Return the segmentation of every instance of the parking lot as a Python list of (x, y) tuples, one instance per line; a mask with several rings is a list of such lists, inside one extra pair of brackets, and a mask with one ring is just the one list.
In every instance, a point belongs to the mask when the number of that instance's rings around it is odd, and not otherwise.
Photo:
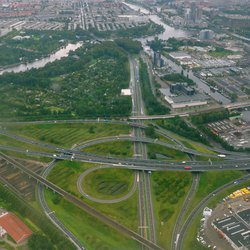
[(215, 134), (219, 136), (229, 144), (237, 148), (245, 148), (250, 147), (250, 126), (247, 124), (242, 124), (228, 120), (222, 120), (224, 121), (220, 121), (207, 124), (208, 128)]

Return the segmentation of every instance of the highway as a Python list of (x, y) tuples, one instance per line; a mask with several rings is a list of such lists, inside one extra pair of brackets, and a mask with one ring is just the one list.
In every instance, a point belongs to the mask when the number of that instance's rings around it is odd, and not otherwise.
[[(146, 171), (137, 171), (138, 193), (138, 197), (139, 219), (139, 229), (141, 236), (152, 241), (152, 242), (156, 243), (155, 219), (151, 194), (151, 185), (150, 174)], [(138, 61), (133, 58), (130, 58), (131, 85), (132, 99), (132, 115), (144, 115), (144, 105), (141, 92), (139, 72), (139, 66)], [(147, 148), (145, 144), (140, 141), (134, 140), (134, 157), (140, 159), (147, 159)], [(144, 139), (144, 131), (141, 127), (135, 126), (133, 128), (133, 133), (135, 137), (139, 137)], [(136, 121), (134, 122), (143, 125), (142, 121)]]
[[(161, 141), (157, 139), (147, 138), (140, 136), (132, 136), (128, 135), (114, 136), (100, 138), (84, 142), (78, 145), (73, 149), (68, 149), (54, 145), (31, 139), (20, 136), (3, 129), (0, 129), (0, 134), (4, 135), (16, 140), (34, 145), (48, 149), (60, 152), (65, 152), (67, 151), (72, 153), (77, 150), (97, 144), (107, 142), (119, 140), (128, 140), (134, 142), (138, 142), (155, 144), (170, 148), (172, 149), (181, 151), (185, 153), (212, 158), (219, 158), (217, 154), (212, 154), (200, 152), (196, 150), (192, 149), (186, 147), (182, 144), (177, 145)], [(233, 152), (221, 149), (214, 148), (204, 145), (200, 145), (203, 147), (213, 152), (227, 155), (227, 159), (233, 159), (241, 157), (249, 157), (250, 154), (239, 152)], [(156, 128), (156, 132), (170, 139), (176, 143), (176, 139), (172, 136), (170, 132), (163, 129), (153, 123)], [(141, 123), (137, 123), (133, 122), (135, 123), (131, 123), (131, 126), (137, 128), (143, 128), (148, 127)], [(80, 154), (82, 152), (77, 152)]]
[[(21, 153), (32, 156), (37, 156), (65, 160), (73, 161), (86, 162), (109, 165), (111, 166), (122, 166), (126, 168), (135, 170), (156, 171), (188, 171), (192, 172), (213, 171), (238, 170), (250, 170), (250, 157), (246, 158), (238, 157), (240, 158), (232, 160), (214, 161), (186, 161), (181, 162), (173, 161), (164, 161), (148, 159), (121, 158), (114, 157), (81, 152), (81, 153), (68, 151), (62, 152), (58, 154), (31, 150), (26, 151), (25, 149), (21, 149), (16, 147), (0, 145), (0, 150), (7, 151), (12, 151)], [(190, 166), (188, 170), (183, 167)]]
[(91, 215), (120, 232), (137, 241), (142, 244), (146, 247), (150, 249), (154, 249), (159, 250), (163, 249), (152, 242), (145, 239), (138, 234), (129, 229), (113, 220), (107, 216), (98, 211), (73, 195), (65, 191), (51, 182), (42, 177), (24, 166), (8, 156), (2, 153), (0, 153), (0, 157), (8, 162), (14, 167), (18, 168), (21, 171), (26, 174), (30, 177), (34, 179), (39, 183), (47, 187), (56, 193), (60, 195), (65, 199), (77, 206), (87, 213)]

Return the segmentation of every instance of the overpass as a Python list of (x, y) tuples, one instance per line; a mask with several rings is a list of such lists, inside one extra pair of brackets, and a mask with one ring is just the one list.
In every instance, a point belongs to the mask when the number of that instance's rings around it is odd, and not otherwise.
[(28, 152), (24, 149), (6, 146), (0, 146), (0, 150), (5, 150), (17, 152), (29, 155), (45, 157), (55, 159), (83, 162), (88, 162), (92, 163), (108, 165), (112, 168), (112, 166), (122, 166), (122, 167), (134, 170), (157, 171), (186, 171), (185, 166), (189, 166), (191, 168), (187, 170), (194, 172), (209, 171), (214, 171), (237, 170), (250, 170), (250, 156), (245, 158), (241, 157), (234, 159), (219, 161), (195, 161), (185, 162), (152, 160), (147, 159), (123, 158), (112, 157), (103, 155), (98, 155), (89, 153), (73, 151), (71, 152), (67, 151), (63, 152), (57, 154), (53, 153), (42, 152), (29, 150)]
[(104, 223), (110, 226), (117, 231), (124, 234), (140, 243), (146, 247), (150, 249), (160, 250), (164, 250), (162, 248), (152, 242), (145, 239), (138, 234), (124, 226), (118, 223), (107, 216), (98, 211), (84, 202), (78, 198), (67, 192), (56, 185), (30, 170), (18, 162), (14, 160), (8, 156), (0, 152), (0, 157), (12, 165), (12, 166), (17, 168), (22, 172), (26, 174), (30, 177), (34, 179), (38, 182), (52, 190), (56, 193), (60, 195), (65, 199), (77, 206), (87, 213), (103, 222)]
[(245, 108), (250, 106), (250, 102), (249, 101), (247, 102), (233, 103), (228, 104), (224, 105), (224, 109), (225, 108), (230, 110), (240, 108)]

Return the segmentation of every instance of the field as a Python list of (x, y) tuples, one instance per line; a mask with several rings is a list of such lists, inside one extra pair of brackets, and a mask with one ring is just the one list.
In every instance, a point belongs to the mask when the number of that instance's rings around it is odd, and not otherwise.
[(216, 189), (225, 184), (244, 175), (244, 173), (239, 171), (231, 171), (215, 172), (209, 171), (211, 172), (205, 172), (201, 174), (199, 185), (196, 193), (194, 197), (192, 202), (192, 206), (188, 209), (190, 210), (196, 206), (201, 200)]
[(148, 154), (149, 158), (154, 159), (165, 160), (169, 159), (170, 160), (179, 160), (184, 161), (182, 160), (187, 160), (190, 158), (186, 155), (188, 154), (183, 153), (183, 152), (168, 148), (164, 147), (164, 146), (152, 144), (148, 144)]
[(131, 178), (131, 174), (133, 177), (133, 172), (129, 170), (125, 169), (99, 169), (88, 174), (84, 179), (82, 185), (85, 192), (93, 197), (103, 199), (114, 199), (122, 196), (129, 192), (133, 184), (133, 178)]
[[(137, 231), (137, 197), (136, 193), (131, 197), (127, 200), (118, 203), (112, 204), (101, 204), (93, 202), (81, 196), (77, 188), (77, 181), (79, 177), (85, 170), (97, 165), (92, 164), (82, 163), (67, 161), (60, 161), (52, 170), (49, 175), (48, 179), (60, 187), (78, 197), (82, 199), (89, 204), (111, 217), (123, 224)], [(103, 175), (107, 177), (107, 180), (113, 179), (118, 176), (121, 181), (124, 182), (125, 178), (122, 173), (118, 173), (119, 170), (115, 169), (113, 173), (112, 170), (107, 169), (103, 171)], [(125, 173), (126, 178), (126, 182), (130, 187), (132, 182), (133, 184), (134, 176), (132, 170), (121, 170)], [(89, 187), (87, 191), (92, 192), (98, 188), (98, 184), (101, 178), (95, 178), (94, 174), (92, 179), (90, 176), (90, 184), (96, 187)], [(108, 183), (106, 181), (106, 186)], [(96, 174), (95, 172), (92, 173)]]
[(102, 143), (88, 147), (83, 149), (84, 152), (93, 153), (103, 155), (107, 155), (119, 157), (132, 157), (133, 153), (133, 145), (131, 141), (112, 141), (114, 142), (110, 142)]
[(1, 118), (7, 120), (37, 120), (65, 118), (75, 119), (76, 118), (99, 117), (107, 117), (128, 116), (131, 112), (131, 97), (127, 96), (121, 96), (121, 89), (127, 88), (129, 84), (129, 67), (127, 55), (125, 51), (112, 42), (108, 42), (98, 45), (86, 44), (71, 54), (70, 56), (46, 65), (45, 67), (38, 69), (34, 69), (24, 72), (15, 74), (13, 73), (3, 74), (0, 78), (0, 91), (1, 104), (0, 106)]
[(152, 172), (152, 179), (155, 208), (157, 221), (159, 240), (160, 245), (164, 247), (164, 249), (170, 249), (170, 245), (172, 233), (178, 214), (180, 211), (183, 202), (188, 191), (192, 181), (192, 177), (190, 173), (174, 172)]
[(10, 146), (17, 147), (22, 149), (31, 150), (42, 151), (47, 152), (51, 152), (51, 150), (41, 147), (31, 144), (19, 141), (18, 141), (7, 136), (3, 135), (0, 134), (0, 145)]
[(56, 195), (46, 189), (46, 199), (48, 203), (51, 210), (55, 211), (56, 215), (69, 230), (74, 233), (87, 249), (113, 250), (119, 249), (120, 250), (135, 249), (135, 250), (140, 248), (138, 244), (134, 241), (129, 239), (113, 230), (113, 229), (105, 225), (99, 221), (90, 216), (86, 213), (77, 207), (61, 198), (59, 204), (55, 205), (53, 201)]
[(34, 139), (67, 147), (71, 147), (76, 144), (93, 139), (98, 138), (109, 136), (116, 136), (124, 134), (128, 135), (130, 131), (130, 127), (128, 125), (118, 124), (113, 124), (99, 123), (56, 123), (50, 124), (18, 125), (7, 126), (9, 130), (19, 135), (25, 136)]

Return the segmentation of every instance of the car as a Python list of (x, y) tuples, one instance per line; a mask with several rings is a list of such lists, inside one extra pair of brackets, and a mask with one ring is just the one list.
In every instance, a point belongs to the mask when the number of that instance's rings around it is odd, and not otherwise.
[(190, 170), (192, 168), (189, 166), (184, 166), (185, 171), (186, 170)]

